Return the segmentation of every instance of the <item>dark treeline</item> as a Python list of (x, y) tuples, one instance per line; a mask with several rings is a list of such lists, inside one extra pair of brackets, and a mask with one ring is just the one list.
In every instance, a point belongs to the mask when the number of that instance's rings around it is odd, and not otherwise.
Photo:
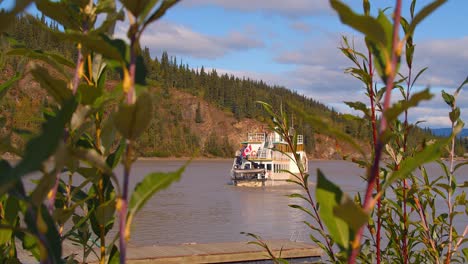
[[(276, 110), (283, 106), (287, 111), (290, 104), (298, 107), (308, 114), (319, 116), (326, 120), (339, 129), (366, 144), (370, 144), (371, 140), (369, 122), (363, 119), (339, 113), (317, 101), (281, 86), (269, 85), (262, 81), (236, 77), (232, 75), (218, 73), (215, 69), (208, 71), (203, 67), (196, 70), (164, 51), (160, 57), (151, 57), (149, 48), (145, 47), (141, 51), (141, 57), (146, 70), (147, 82), (156, 88), (152, 89), (158, 102), (155, 106), (156, 115), (148, 130), (140, 140), (140, 150), (142, 155), (151, 156), (189, 156), (197, 149), (201, 150), (200, 154), (211, 156), (231, 156), (233, 142), (228, 142), (226, 138), (217, 138), (213, 135), (197, 135), (191, 130), (187, 120), (183, 120), (182, 113), (187, 110), (173, 102), (171, 98), (171, 90), (178, 89), (187, 92), (205, 100), (226, 112), (231, 114), (237, 119), (252, 118), (262, 122), (268, 122), (266, 113), (257, 101), (269, 102)], [(73, 61), (76, 49), (73, 44), (61, 42), (52, 32), (60, 29), (56, 23), (47, 21), (44, 17), (18, 16), (8, 32), (9, 36), (31, 49), (40, 49), (46, 51), (56, 52)], [(313, 153), (315, 145), (315, 134), (320, 132), (320, 128), (313, 128), (296, 116), (292, 117), (294, 125), (298, 132), (304, 135), (307, 151)], [(415, 143), (431, 134), (417, 127), (411, 134), (410, 142)], [(203, 116), (197, 107), (196, 119), (191, 121), (202, 124)], [(13, 68), (17, 66), (18, 62), (14, 57), (9, 59)], [(118, 72), (114, 71), (109, 74), (109, 78), (119, 78)], [(16, 110), (16, 118), (29, 115)], [(15, 108), (13, 103), (7, 101), (6, 106)]]
[[(145, 47), (142, 51), (143, 60), (148, 71), (148, 78), (156, 82), (162, 89), (164, 95), (169, 96), (171, 89), (180, 89), (202, 98), (214, 105), (233, 115), (237, 119), (252, 118), (262, 121), (266, 121), (267, 114), (257, 101), (263, 101), (269, 103), (277, 110), (282, 106), (287, 110), (288, 104), (297, 106), (308, 114), (319, 115), (355, 138), (363, 140), (370, 139), (368, 122), (358, 118), (349, 118), (329, 108), (315, 100), (280, 86), (269, 85), (265, 82), (246, 78), (241, 78), (226, 74), (220, 74), (214, 69), (207, 71), (202, 67), (198, 69), (194, 69), (178, 61), (176, 57), (171, 57), (164, 51), (160, 57), (151, 58), (149, 49)], [(298, 132), (304, 134), (308, 151), (312, 153), (314, 146), (314, 133), (319, 132), (297, 118), (292, 117)]]
[(69, 59), (74, 59), (76, 55), (76, 50), (75, 45), (61, 40), (51, 32), (59, 30), (59, 25), (53, 21), (47, 21), (44, 16), (38, 17), (34, 17), (30, 15), (24, 15), (22, 16), (17, 16), (7, 31), (7, 34), (16, 41), (27, 48), (32, 49), (38, 49), (57, 53)]

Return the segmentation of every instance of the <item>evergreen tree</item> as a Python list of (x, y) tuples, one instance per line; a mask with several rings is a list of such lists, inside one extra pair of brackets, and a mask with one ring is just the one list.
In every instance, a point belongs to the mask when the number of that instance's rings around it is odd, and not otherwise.
[(202, 123), (203, 121), (203, 120), (201, 112), (201, 108), (200, 103), (199, 101), (196, 109), (195, 118), (195, 122), (198, 123)]

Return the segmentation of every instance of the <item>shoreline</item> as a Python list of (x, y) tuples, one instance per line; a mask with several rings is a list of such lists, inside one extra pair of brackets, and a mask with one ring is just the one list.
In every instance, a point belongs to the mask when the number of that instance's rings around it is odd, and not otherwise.
[[(170, 160), (177, 161), (190, 161), (188, 160), (197, 161), (226, 161), (231, 160), (235, 157), (224, 158), (218, 157), (137, 157), (136, 161), (166, 161)], [(1, 158), (8, 161), (16, 161), (20, 160), (20, 157), (13, 155), (9, 153), (4, 153)], [(351, 160), (341, 159), (336, 159), (314, 158), (309, 158), (308, 161), (345, 161), (352, 162)], [(468, 161), (468, 158), (462, 157), (455, 157), (454, 160), (459, 162), (464, 161)], [(449, 158), (440, 158), (444, 161), (449, 161)]]
[[(137, 161), (158, 161), (163, 160), (161, 161), (167, 160), (186, 161), (190, 160), (197, 161), (224, 161), (231, 160), (235, 157), (230, 158), (210, 157), (198, 157), (194, 158), (186, 157), (139, 157), (138, 156)], [(338, 161), (342, 159), (325, 159), (313, 158), (307, 160), (312, 161)]]

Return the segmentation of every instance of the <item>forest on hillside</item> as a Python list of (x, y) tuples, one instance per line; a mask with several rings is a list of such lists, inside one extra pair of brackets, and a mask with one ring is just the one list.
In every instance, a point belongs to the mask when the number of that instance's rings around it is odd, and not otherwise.
[[(173, 100), (172, 93), (177, 90), (187, 92), (224, 111), (227, 116), (232, 116), (238, 120), (247, 118), (269, 123), (268, 115), (257, 101), (263, 101), (270, 104), (276, 109), (283, 107), (288, 111), (291, 106), (296, 106), (308, 114), (318, 116), (343, 132), (357, 139), (364, 145), (368, 145), (371, 140), (369, 122), (359, 117), (339, 113), (317, 101), (281, 86), (272, 86), (261, 80), (255, 80), (219, 73), (214, 69), (207, 72), (204, 67), (195, 70), (181, 60), (163, 51), (160, 57), (152, 57), (148, 48), (144, 46), (141, 50), (137, 66), (138, 71), (145, 71), (146, 77), (144, 81), (150, 85), (150, 90), (156, 103), (153, 108), (156, 113), (147, 130), (137, 142), (139, 153), (144, 156), (171, 157), (191, 156), (199, 149), (198, 155), (222, 157), (231, 157), (237, 142), (229, 142), (226, 137), (214, 135), (200, 135), (191, 130), (190, 122), (203, 123), (203, 112), (198, 109), (194, 120), (184, 120), (183, 114), (186, 109)], [(53, 32), (60, 30), (56, 23), (47, 21), (44, 17), (35, 17), (28, 15), (17, 16), (8, 31), (9, 41), (1, 41), (0, 46), (2, 55), (0, 59), (7, 60), (6, 67), (1, 71), (0, 80), (3, 80), (26, 67), (28, 61), (12, 56), (5, 56), (12, 47), (22, 47), (29, 52), (29, 61), (40, 57), (43, 51), (58, 53), (73, 61), (77, 51), (71, 43), (62, 41)], [(43, 117), (42, 113), (50, 107), (45, 93), (37, 86), (23, 81), (21, 85), (32, 86), (19, 89), (12, 89), (1, 104), (2, 120), (5, 124), (0, 131), (2, 137), (10, 136), (20, 145), (38, 129), (39, 122)], [(299, 133), (303, 134), (307, 153), (313, 153), (315, 146), (315, 134), (322, 132), (305, 123), (300, 116), (295, 116), (293, 125)], [(411, 129), (410, 144), (414, 144), (432, 136), (429, 130), (419, 129)], [(114, 68), (108, 74), (108, 79), (120, 80), (120, 68)]]

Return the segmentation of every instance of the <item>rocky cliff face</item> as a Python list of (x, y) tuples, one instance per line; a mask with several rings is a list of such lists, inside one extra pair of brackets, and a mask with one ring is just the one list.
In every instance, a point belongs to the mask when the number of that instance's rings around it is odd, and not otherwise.
[[(185, 106), (182, 115), (185, 121), (190, 124), (190, 129), (200, 137), (202, 147), (209, 135), (213, 132), (220, 137), (227, 136), (232, 146), (237, 147), (246, 137), (249, 132), (263, 132), (269, 129), (267, 124), (254, 119), (246, 119), (238, 120), (233, 117), (232, 113), (224, 111), (212, 105), (196, 96), (180, 91), (176, 90), (172, 92), (172, 100), (177, 104)], [(345, 156), (355, 156), (355, 152), (347, 145), (328, 136), (315, 134), (315, 140), (314, 153), (309, 153), (309, 158), (322, 159), (341, 159)], [(198, 104), (200, 104), (200, 109), (203, 121), (202, 123), (196, 123), (195, 121)]]

